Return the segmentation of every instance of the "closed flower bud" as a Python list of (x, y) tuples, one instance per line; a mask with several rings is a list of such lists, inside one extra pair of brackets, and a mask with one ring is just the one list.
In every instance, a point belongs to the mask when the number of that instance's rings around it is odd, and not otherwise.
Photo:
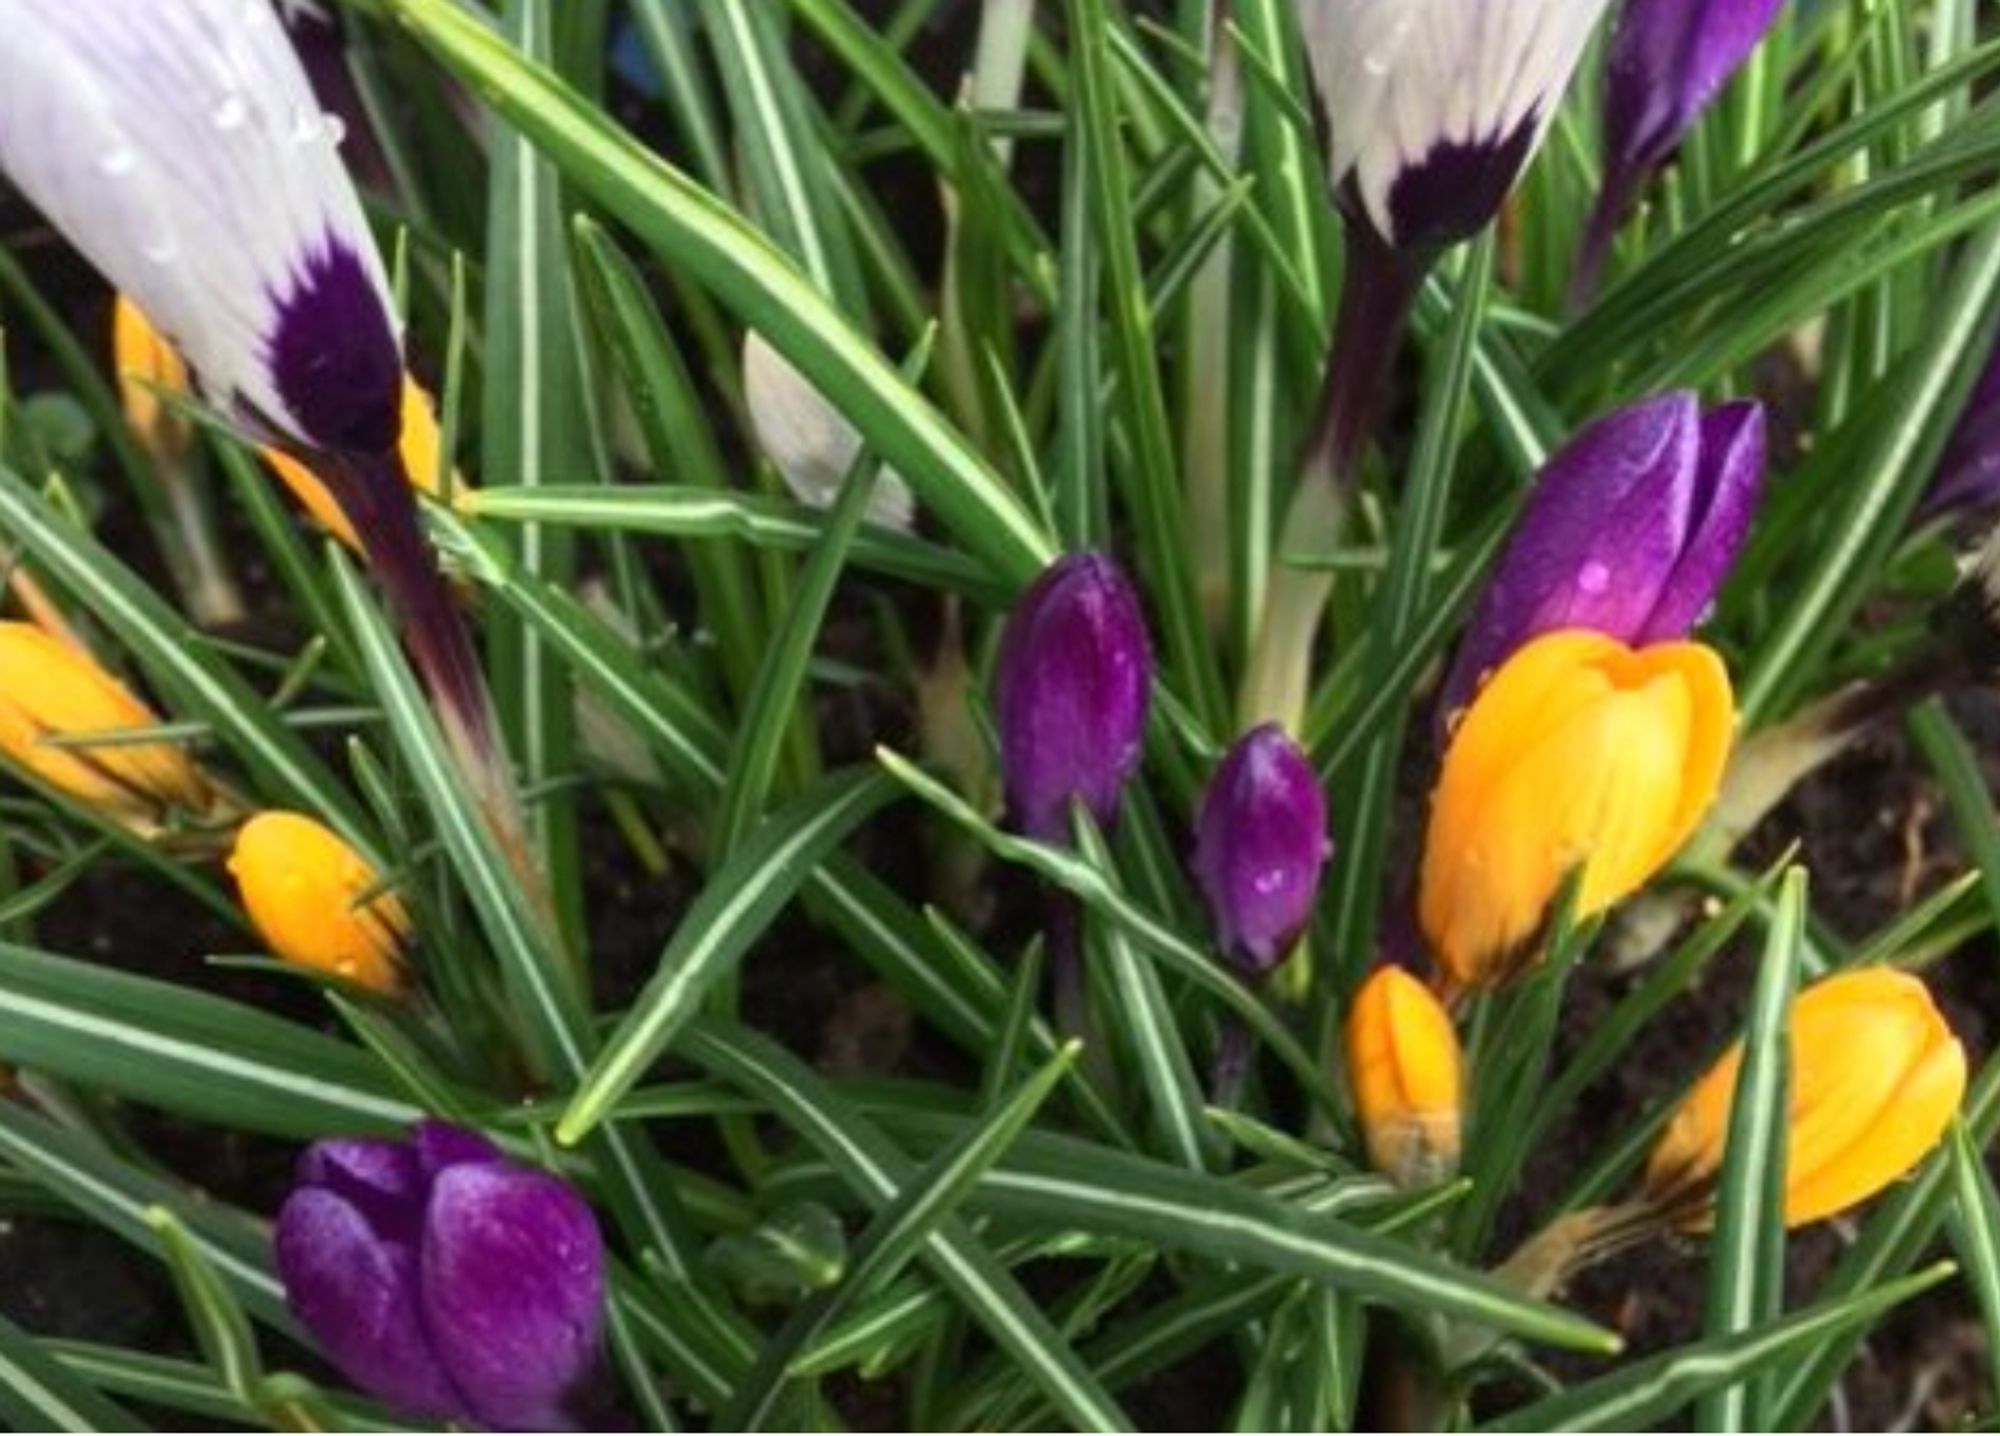
[(423, 1122), (407, 1141), (337, 1140), (318, 1142), (305, 1153), (275, 1228), (275, 1258), (289, 1307), (329, 1359), (355, 1384), (411, 1414), (505, 1430), (575, 1429), (578, 1400), (598, 1364), (604, 1305), (604, 1247), (594, 1214), (578, 1193), (555, 1176), (510, 1162), (479, 1135), (441, 1123)]
[[(400, 453), (404, 475), (413, 486), (434, 497), (439, 493), (439, 453), (441, 435), (430, 396), (407, 374), (402, 381)], [(328, 488), (305, 463), (274, 447), (265, 447), (260, 455), (305, 510), (327, 531), (352, 551), (361, 552), (361, 543), (352, 524)], [(454, 473), (453, 485), (461, 495), (469, 488), (462, 475)]]
[(1580, 872), (1575, 915), (1591, 917), (1631, 894), (1661, 868), (1688, 837), (1715, 796), (1732, 741), (1735, 710), (1728, 676), (1719, 656), (1699, 644), (1680, 642), (1635, 649), (1600, 633), (1569, 629), (1537, 638), (1515, 653), (1481, 691), (1451, 739), (1433, 800), (1422, 862), (1419, 907), (1420, 925), (1450, 980), (1460, 987), (1497, 987), (1536, 957), (1534, 947), (1552, 904), (1572, 872)]
[(1277, 724), (1257, 728), (1238, 741), (1220, 764), (1204, 795), (1196, 822), (1194, 872), (1207, 900), (1222, 948), (1256, 975), (1280, 963), (1308, 923), (1318, 894), (1322, 869), (1330, 853), (1324, 796), (1312, 764)]
[(382, 994), (394, 994), (402, 985), (402, 958), (410, 927), (407, 912), (398, 897), (383, 890), (380, 877), (364, 859), (329, 829), (311, 818), (292, 812), (268, 811), (255, 816), (240, 829), (228, 865), (252, 923), (276, 956)]
[(1066, 838), (1070, 803), (1082, 801), (1101, 825), (1115, 821), (1122, 788), (1141, 760), (1152, 673), (1151, 651), (1138, 598), (1116, 563), (1102, 554), (1080, 552), (1053, 562), (1021, 598), (1007, 620), (997, 661), (996, 706), (1003, 778), (1013, 822), (1028, 836), (1053, 843)]
[[(1902, 1177), (1939, 1143), (1963, 1097), (1967, 1074), (1965, 1054), (1918, 977), (1879, 966), (1841, 973), (1813, 984), (1797, 997), (1791, 1015), (1785, 1221), (1792, 1228), (1839, 1213), (1868, 1199)], [(1644, 1197), (1662, 1213), (1689, 1230), (1705, 1230), (1713, 1222), (1713, 1195), (1723, 1165), (1733, 1100), (1743, 1056), (1740, 1042), (1698, 1082), (1669, 1122), (1647, 1168)]]
[(1407, 251), (1429, 250), (1468, 239), (1492, 220), (1551, 125), (1605, 0), (1299, 0), (1301, 33), (1332, 146), (1329, 169), (1336, 188), (1347, 186), (1352, 206), (1391, 247)]
[(1703, 414), (1693, 393), (1673, 393), (1619, 411), (1590, 426), (1547, 463), (1483, 594), (1446, 682), (1440, 706), (1447, 719), (1469, 700), (1481, 680), (1527, 640), (1559, 629), (1590, 629), (1635, 646), (1683, 638), (1707, 610), (1749, 532), (1765, 478), (1765, 424), (1761, 405), (1729, 404)]
[(1400, 966), (1388, 965), (1378, 968), (1356, 995), (1346, 1025), (1346, 1057), (1350, 1090), (1371, 1166), (1403, 1187), (1432, 1185), (1455, 1176), (1461, 1147), (1464, 1083), (1462, 1051), (1449, 1015), (1428, 988)]
[[(174, 813), (201, 814), (211, 809), (217, 796), (182, 746), (166, 742), (129, 742), (129, 733), (158, 725), (159, 720), (151, 710), (87, 655), (30, 623), (0, 621), (0, 750), (48, 784), (120, 821), (146, 830), (157, 826)], [(101, 734), (107, 741), (97, 745), (54, 743), (50, 739), (86, 739)]]
[(113, 358), (116, 387), (128, 427), (157, 462), (172, 462), (183, 455), (189, 443), (189, 424), (164, 401), (169, 397), (184, 397), (189, 391), (188, 370), (177, 352), (132, 300), (121, 293), (115, 301), (113, 313)]

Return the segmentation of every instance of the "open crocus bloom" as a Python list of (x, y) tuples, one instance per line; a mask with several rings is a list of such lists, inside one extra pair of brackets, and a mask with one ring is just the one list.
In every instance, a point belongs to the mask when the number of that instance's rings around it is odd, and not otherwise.
[(170, 743), (116, 741), (97, 746), (57, 745), (50, 738), (127, 735), (159, 724), (154, 712), (87, 655), (30, 623), (0, 621), (0, 750), (53, 787), (125, 823), (151, 830), (173, 813), (200, 814), (210, 809), (217, 796), (182, 746)]
[(276, 957), (330, 974), (384, 995), (394, 995), (402, 986), (402, 954), (410, 923), (401, 899), (383, 890), (381, 877), (364, 858), (324, 825), (297, 812), (265, 811), (241, 827), (228, 863), (249, 917)]
[(1446, 1181), (1456, 1172), (1461, 1149), (1464, 1080), (1462, 1051), (1451, 1018), (1430, 990), (1404, 969), (1393, 965), (1379, 967), (1355, 996), (1347, 1021), (1345, 1047), (1350, 1090), (1371, 1164), (1401, 1186), (1412, 1187)]
[(1468, 239), (1492, 219), (1543, 138), (1607, 0), (1298, 0), (1307, 58), (1329, 130), (1333, 184), (1352, 184), (1352, 197), (1379, 237), (1398, 250), (1430, 249)]
[[(1798, 995), (1791, 1015), (1785, 1221), (1791, 1228), (1828, 1217), (1866, 1200), (1906, 1174), (1939, 1143), (1964, 1094), (1967, 1072), (1965, 1055), (1920, 979), (1898, 970), (1877, 967), (1841, 973), (1817, 982)], [(1731, 1109), (1744, 1054), (1740, 1041), (1698, 1082), (1671, 1120), (1648, 1164), (1645, 1191), (1648, 1200), (1685, 1228), (1703, 1230), (1713, 1222), (1713, 1197), (1727, 1145)]]
[(1596, 632), (1568, 630), (1539, 637), (1516, 652), (1481, 691), (1452, 738), (1435, 793), (1422, 861), (1419, 915), (1422, 928), (1450, 980), (1459, 987), (1498, 986), (1535, 958), (1534, 945), (1552, 903), (1572, 871), (1580, 871), (1576, 916), (1595, 916), (1634, 891), (1660, 869), (1688, 837), (1715, 796), (1732, 742), (1735, 710), (1728, 676), (1719, 656), (1701, 644), (1677, 642), (1636, 649)]

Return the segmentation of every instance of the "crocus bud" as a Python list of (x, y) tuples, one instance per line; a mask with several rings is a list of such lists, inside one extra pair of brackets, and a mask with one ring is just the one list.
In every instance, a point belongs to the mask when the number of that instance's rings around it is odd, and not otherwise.
[(478, 1134), (428, 1120), (401, 1143), (355, 1139), (318, 1142), (305, 1152), (275, 1228), (275, 1258), (289, 1307), (329, 1359), (355, 1384), (411, 1414), (505, 1430), (575, 1429), (577, 1400), (597, 1364), (603, 1323), (603, 1242), (592, 1210), (576, 1191), (553, 1175), (512, 1163)]
[(1330, 172), (1335, 189), (1346, 187), (1350, 212), (1360, 214), (1386, 243), (1402, 251), (1432, 250), (1470, 238), (1492, 220), (1551, 125), (1579, 59), (1607, 0), (1462, 0), (1458, 3), (1411, 4), (1409, 0), (1297, 0), (1302, 38), (1331, 141)]
[(1462, 1051), (1450, 1017), (1430, 989), (1398, 965), (1379, 967), (1356, 994), (1346, 1026), (1346, 1059), (1351, 1096), (1372, 1167), (1403, 1187), (1434, 1185), (1456, 1174), (1461, 1148), (1464, 1076)]
[(1193, 869), (1209, 905), (1221, 947), (1253, 974), (1261, 974), (1281, 962), (1310, 920), (1323, 867), (1331, 852), (1324, 797), (1314, 767), (1278, 725), (1271, 723), (1244, 736), (1230, 750), (1207, 786), (1196, 822)]
[(187, 369), (179, 354), (130, 298), (121, 293), (115, 300), (113, 312), (113, 361), (117, 391), (129, 429), (157, 462), (172, 462), (184, 454), (190, 440), (187, 419), (163, 401), (164, 396), (184, 396), (190, 391)]
[(295, 812), (268, 811), (257, 814), (240, 828), (228, 865), (251, 921), (275, 955), (387, 996), (402, 988), (402, 957), (411, 927), (405, 907), (365, 859), (321, 823)]
[[(1791, 1016), (1785, 1222), (1792, 1228), (1834, 1215), (1868, 1199), (1910, 1171), (1939, 1142), (1960, 1104), (1967, 1080), (1966, 1057), (1921, 980), (1907, 973), (1878, 966), (1840, 973), (1815, 983), (1796, 998)], [(1743, 1052), (1740, 1041), (1699, 1081), (1675, 1113), (1648, 1162), (1644, 1197), (1665, 1215), (1691, 1231), (1712, 1226), (1714, 1191), (1721, 1172)]]
[(1021, 598), (1007, 620), (997, 661), (996, 705), (1003, 778), (1013, 822), (1030, 837), (1056, 843), (1067, 837), (1069, 804), (1081, 800), (1102, 825), (1115, 821), (1122, 787), (1141, 760), (1152, 673), (1151, 651), (1139, 600), (1115, 561), (1099, 553), (1078, 553), (1053, 562)]
[[(441, 435), (431, 398), (415, 380), (405, 375), (401, 393), (401, 433), (399, 444), (401, 467), (407, 480), (422, 492), (435, 496), (439, 493), (439, 455)], [(313, 519), (350, 550), (359, 553), (362, 547), (355, 529), (330, 490), (306, 464), (279, 449), (266, 446), (259, 455)], [(470, 489), (463, 476), (454, 472), (453, 485), (459, 495)]]
[(1600, 913), (1644, 884), (1681, 846), (1715, 797), (1731, 744), (1735, 716), (1729, 678), (1719, 656), (1700, 644), (1680, 642), (1635, 649), (1603, 634), (1570, 629), (1536, 638), (1508, 659), (1471, 705), (1448, 747), (1433, 800), (1421, 868), (1419, 921), (1449, 980), (1460, 987), (1496, 987), (1536, 959), (1535, 941), (1570, 873), (1581, 870), (1574, 911), (1579, 918)]
[(1927, 517), (1950, 511), (1986, 510), (2000, 503), (2000, 349), (1996, 349), (1979, 377), (1944, 452), (1923, 503), (1921, 512)]
[[(160, 720), (147, 706), (83, 652), (27, 622), (0, 621), (0, 750), (54, 787), (124, 823), (149, 831), (175, 813), (200, 814), (211, 810), (217, 795), (181, 745), (167, 742), (130, 742), (130, 733), (158, 725)], [(99, 745), (51, 743), (52, 738), (86, 739), (103, 734), (107, 740)]]
[[(860, 433), (795, 367), (753, 330), (747, 334), (743, 349), (743, 380), (747, 410), (757, 443), (794, 497), (812, 508), (829, 509), (863, 450)], [(914, 503), (906, 483), (892, 472), (879, 476), (867, 504), (870, 522), (905, 531), (912, 527)]]
[(1683, 638), (1707, 610), (1746, 538), (1762, 491), (1765, 469), (1765, 422), (1761, 405), (1736, 402), (1702, 414), (1696, 396), (1682, 391), (1652, 399), (1594, 422), (1548, 462), (1483, 594), (1444, 686), (1439, 709), (1448, 719), (1468, 701), (1480, 682), (1528, 639), (1561, 629), (1590, 629), (1635, 646)]

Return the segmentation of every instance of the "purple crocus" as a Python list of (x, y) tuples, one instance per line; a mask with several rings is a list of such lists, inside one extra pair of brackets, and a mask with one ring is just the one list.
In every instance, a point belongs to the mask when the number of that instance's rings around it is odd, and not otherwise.
[(1082, 801), (1102, 825), (1115, 821), (1122, 787), (1141, 761), (1152, 674), (1151, 651), (1139, 600), (1116, 562), (1101, 553), (1068, 554), (1050, 565), (1021, 598), (1007, 619), (997, 662), (996, 705), (1002, 774), (1013, 822), (1028, 836), (1050, 843), (1065, 840), (1071, 801)]
[(1483, 678), (1530, 638), (1565, 627), (1597, 630), (1634, 646), (1681, 638), (1703, 616), (1745, 540), (1762, 491), (1765, 468), (1764, 410), (1756, 403), (1731, 403), (1704, 413), (1693, 393), (1675, 392), (1618, 411), (1592, 424), (1544, 466), (1528, 504), (1485, 590), (1445, 684), (1440, 712), (1448, 718), (1467, 703)]
[(403, 1142), (348, 1139), (317, 1142), (305, 1153), (275, 1229), (275, 1256), (288, 1304), (328, 1358), (356, 1385), (412, 1414), (506, 1430), (575, 1429), (577, 1400), (597, 1365), (604, 1318), (603, 1248), (594, 1213), (574, 1189), (552, 1175), (510, 1162), (482, 1136), (447, 1124), (426, 1120)]
[(1944, 452), (1922, 506), (1922, 517), (1932, 517), (1945, 512), (1984, 510), (2000, 504), (2000, 349), (1995, 350), (1975, 385)]
[(1593, 289), (1613, 236), (1642, 189), (1754, 50), (1777, 17), (1784, 0), (1625, 0), (1607, 47), (1603, 112), (1604, 177), (1577, 271), (1576, 291), (1580, 297)]
[(426, 545), (399, 451), (403, 357), (384, 270), (339, 151), (342, 127), (324, 115), (270, 0), (0, 0), (0, 168), (82, 254), (145, 313), (188, 361), (204, 397), (263, 440), (294, 451), (326, 484), (362, 539), (372, 568), (389, 593), (467, 775), (498, 825), (518, 835), (519, 820), (474, 649)]
[(1195, 825), (1194, 873), (1211, 909), (1217, 936), (1224, 950), (1255, 976), (1280, 963), (1310, 920), (1324, 866), (1331, 853), (1324, 795), (1310, 761), (1277, 724), (1268, 724), (1245, 734), (1228, 752), (1205, 790)]

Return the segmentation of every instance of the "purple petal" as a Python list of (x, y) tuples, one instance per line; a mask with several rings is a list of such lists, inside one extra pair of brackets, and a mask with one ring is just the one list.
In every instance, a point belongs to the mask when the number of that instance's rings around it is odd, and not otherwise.
[(1393, 233), (1384, 237), (1401, 250), (1435, 250), (1470, 239), (1490, 223), (1521, 174), (1541, 133), (1540, 115), (1532, 110), (1508, 134), (1467, 141), (1441, 139), (1419, 160), (1401, 170), (1391, 187), (1387, 201)]
[(1027, 591), (1008, 618), (997, 663), (996, 702), (1002, 769), (1014, 822), (1029, 836), (1059, 842), (1068, 831), (1068, 804), (1079, 799), (1106, 825), (1115, 819), (1121, 788), (1141, 760), (1152, 670), (1150, 647), (1138, 599), (1116, 564), (1104, 555), (1085, 553), (1058, 559)]
[(463, 1163), (501, 1162), (506, 1158), (500, 1149), (478, 1132), (435, 1119), (427, 1119), (417, 1123), (412, 1130), (410, 1144), (416, 1161), (427, 1179), (434, 1179), (447, 1168)]
[(1261, 727), (1238, 741), (1218, 768), (1205, 793), (1196, 824), (1195, 873), (1210, 906), (1222, 945), (1261, 973), (1285, 956), (1309, 921), (1317, 898), (1322, 869), (1330, 854), (1324, 796), (1312, 764), (1276, 724)]
[(1752, 51), (1774, 21), (1784, 0), (1626, 0), (1607, 51), (1604, 126), (1610, 168), (1623, 175), (1644, 176), (1663, 162)]
[(413, 1244), (419, 1232), (429, 1183), (410, 1149), (403, 1144), (363, 1139), (333, 1139), (315, 1143), (300, 1157), (295, 1178), (301, 1186), (323, 1188), (354, 1206), (380, 1235)]
[(570, 1187), (550, 1175), (505, 1163), (464, 1163), (444, 1169), (435, 1182), (421, 1258), (421, 1304), (434, 1349), (478, 1420), (501, 1430), (563, 1427), (569, 1422), (568, 1399), (597, 1363), (603, 1320), (604, 1286), (602, 1240), (590, 1207)]
[(394, 451), (400, 434), (402, 359), (389, 315), (368, 264), (340, 236), (328, 232), (316, 249), (302, 257), (288, 289), (272, 296), (278, 316), (266, 344), (273, 380), (293, 429), (319, 448), (350, 454), (379, 455)]
[(289, 1307), (330, 1361), (354, 1384), (402, 1409), (436, 1418), (462, 1419), (469, 1413), (431, 1349), (419, 1310), (417, 1261), (410, 1246), (380, 1238), (357, 1207), (327, 1189), (308, 1187), (293, 1192), (280, 1211), (274, 1238), (275, 1261)]
[(1745, 542), (1762, 495), (1766, 466), (1766, 424), (1762, 405), (1747, 402), (1724, 405), (1701, 419), (1699, 472), (1694, 485), (1698, 503), (1703, 506), (1648, 619), (1631, 641), (1646, 644), (1681, 639), (1703, 618)]
[(1930, 516), (1953, 509), (1978, 509), (2000, 503), (2000, 349), (1996, 349), (1978, 380), (1943, 455), (1931, 487), (1923, 502), (1922, 515)]
[(1589, 427), (1545, 465), (1515, 531), (1494, 570), (1445, 684), (1440, 711), (1447, 716), (1465, 706), (1486, 674), (1529, 638), (1564, 626), (1592, 627), (1628, 640), (1648, 621), (1687, 534), (1700, 433), (1698, 402), (1692, 394), (1675, 392), (1607, 416)]

